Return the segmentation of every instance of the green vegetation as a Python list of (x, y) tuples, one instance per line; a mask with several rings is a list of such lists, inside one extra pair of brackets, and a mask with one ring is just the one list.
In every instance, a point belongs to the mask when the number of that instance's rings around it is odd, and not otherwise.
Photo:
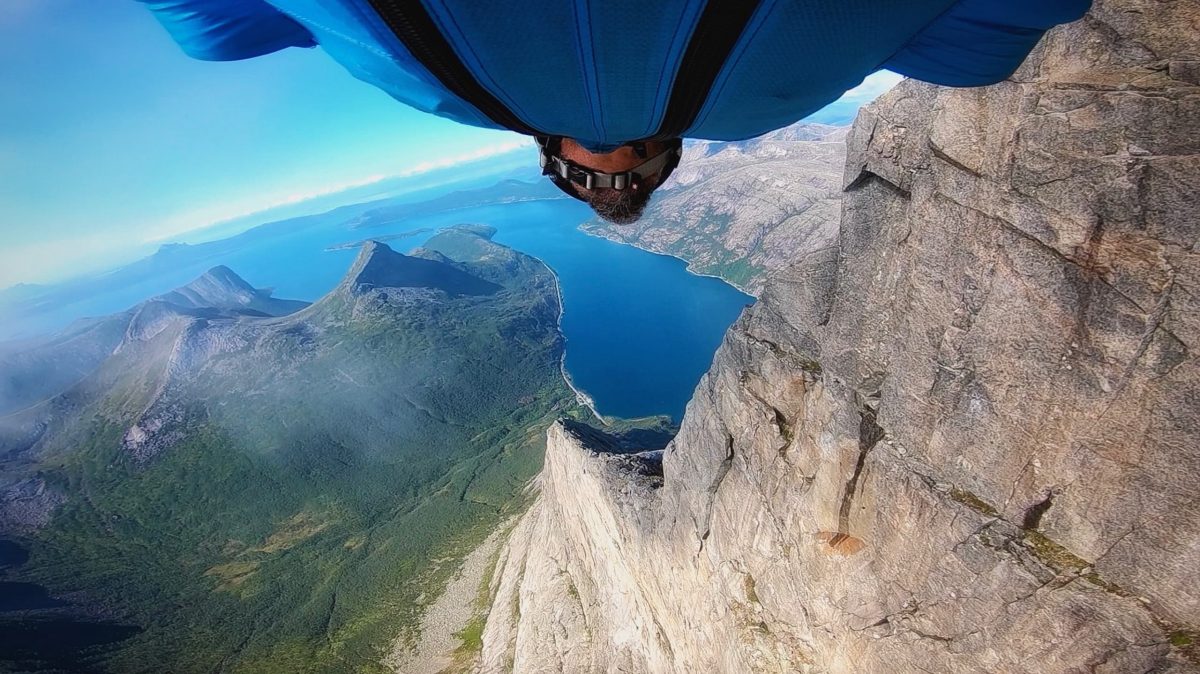
[(487, 618), (486, 614), (481, 613), (472, 618), (463, 629), (454, 635), (461, 640), (461, 644), (458, 650), (458, 654), (468, 659), (475, 654), (482, 650), (482, 638)]
[[(414, 636), (423, 606), (439, 594), (461, 558), (522, 506), (522, 489), (541, 466), (545, 429), (556, 416), (581, 414), (560, 375), (561, 340), (553, 278), (540, 263), (466, 232), (450, 232), (427, 245), (458, 261), (456, 267), (502, 287), (491, 294), (415, 296), (389, 288), (360, 293), (345, 287), (291, 318), (208, 325), (199, 343), (221, 343), (224, 347), (198, 355), (187, 373), (167, 373), (179, 356), (181, 328), (120, 350), (76, 395), (79, 409), (50, 431), (37, 470), (70, 495), (49, 526), (28, 542), (32, 557), (22, 573), (56, 593), (71, 593), (144, 630), (123, 643), (104, 663), (116, 672), (146, 671), (199, 672), (383, 672), (380, 662), (396, 635)], [(165, 446), (141, 460), (122, 445), (126, 432), (148, 410), (166, 421), (152, 435)], [(465, 648), (475, 648), (483, 629), (482, 618), (461, 633)]]
[(952, 499), (969, 507), (987, 517), (998, 518), (999, 514), (995, 508), (981, 499), (973, 493), (955, 486), (951, 488), (949, 495)]
[(727, 259), (712, 265), (698, 265), (696, 270), (702, 273), (717, 276), (740, 288), (746, 288), (762, 278), (765, 274), (766, 270), (752, 263), (747, 258), (734, 258), (730, 255), (726, 255)]
[(746, 596), (749, 602), (756, 604), (760, 603), (760, 601), (756, 589), (756, 582), (752, 575), (746, 574), (743, 580), (745, 597)]

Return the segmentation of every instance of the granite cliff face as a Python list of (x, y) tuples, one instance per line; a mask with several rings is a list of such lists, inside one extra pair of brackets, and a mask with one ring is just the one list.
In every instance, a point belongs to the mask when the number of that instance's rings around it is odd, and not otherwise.
[(906, 82), (861, 114), (849, 139), (842, 225), (835, 245), (802, 256), (770, 280), (760, 302), (733, 326), (661, 460), (570, 423), (551, 428), (539, 499), (517, 526), (498, 562), (480, 669), (484, 671), (827, 672), (1199, 672), (1200, 570), (1200, 373), (1194, 353), (1199, 343), (1200, 9), (1193, 1), (1099, 0), (1086, 19), (1053, 32), (1011, 80), (986, 89), (952, 90)]

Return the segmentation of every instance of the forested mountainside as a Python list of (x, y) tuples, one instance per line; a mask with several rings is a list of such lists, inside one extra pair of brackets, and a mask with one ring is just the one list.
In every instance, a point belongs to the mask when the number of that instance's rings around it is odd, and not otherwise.
[(596, 219), (582, 226), (586, 232), (684, 259), (695, 272), (718, 276), (753, 294), (759, 294), (768, 273), (785, 268), (799, 255), (829, 247), (836, 237), (841, 204), (841, 177), (844, 161), (846, 128), (802, 122), (751, 140), (735, 142), (687, 141), (681, 165), (666, 185), (658, 191), (641, 221), (628, 225), (615, 225)]
[(539, 497), (511, 534), (493, 577), (480, 671), (821, 672), (1183, 673), (1200, 671), (1200, 495), (1200, 362), (1200, 228), (1200, 5), (1178, 0), (1097, 0), (1084, 20), (1053, 30), (1012, 79), (992, 87), (958, 90), (905, 82), (860, 114), (849, 139), (840, 230), (832, 246), (794, 253), (792, 265), (771, 275), (759, 302), (734, 325), (688, 408), (680, 433), (660, 455), (570, 422), (551, 427)]
[[(4, 417), (0, 443), (0, 535), (15, 536), (30, 552), (19, 578), (71, 599), (72, 611), (138, 628), (109, 653), (70, 665), (132, 671), (212, 672), (386, 671), (381, 661), (397, 639), (413, 640), (422, 608), (437, 594), (460, 560), (520, 504), (522, 490), (541, 465), (545, 429), (556, 416), (582, 414), (562, 377), (557, 280), (540, 261), (490, 241), (488, 227), (446, 229), (406, 256), (375, 242), (366, 245), (339, 287), (310, 306), (273, 300), (221, 267), (187, 286), (114, 317), (84, 324), (23, 353), (16, 347), (4, 357), (33, 369), (62, 348), (88, 357), (70, 365), (78, 380), (56, 382), (57, 395)], [(38, 612), (0, 612), (0, 628), (4, 652), (19, 657), (0, 666), (28, 669), (60, 664), (69, 641), (57, 633), (65, 607), (56, 604)]]

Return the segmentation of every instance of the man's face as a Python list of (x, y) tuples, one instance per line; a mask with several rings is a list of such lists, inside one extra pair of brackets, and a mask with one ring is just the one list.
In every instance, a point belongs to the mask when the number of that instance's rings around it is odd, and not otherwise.
[[(634, 183), (622, 190), (607, 188), (588, 189), (572, 183), (572, 187), (593, 209), (603, 219), (616, 224), (629, 224), (639, 219), (648, 204), (652, 191), (659, 186), (660, 175), (654, 174)], [(639, 156), (632, 146), (625, 145), (607, 153), (591, 153), (570, 138), (563, 138), (561, 145), (562, 158), (584, 167), (607, 173), (618, 173), (627, 171), (669, 149), (669, 144), (658, 141), (645, 142), (646, 157)]]

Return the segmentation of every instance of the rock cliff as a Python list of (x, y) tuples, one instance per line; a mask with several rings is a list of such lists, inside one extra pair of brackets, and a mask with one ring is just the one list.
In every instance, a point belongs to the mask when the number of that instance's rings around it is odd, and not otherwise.
[(570, 423), (551, 428), (539, 499), (518, 525), (498, 561), (480, 668), (484, 671), (827, 672), (1199, 672), (1200, 570), (1200, 373), (1194, 353), (1200, 341), (1200, 220), (1200, 5), (1176, 0), (1099, 0), (1084, 20), (1054, 31), (1010, 81), (985, 89), (953, 90), (906, 82), (860, 115), (849, 139), (842, 224), (836, 245), (804, 255), (770, 280), (760, 301), (733, 326), (660, 461)]

